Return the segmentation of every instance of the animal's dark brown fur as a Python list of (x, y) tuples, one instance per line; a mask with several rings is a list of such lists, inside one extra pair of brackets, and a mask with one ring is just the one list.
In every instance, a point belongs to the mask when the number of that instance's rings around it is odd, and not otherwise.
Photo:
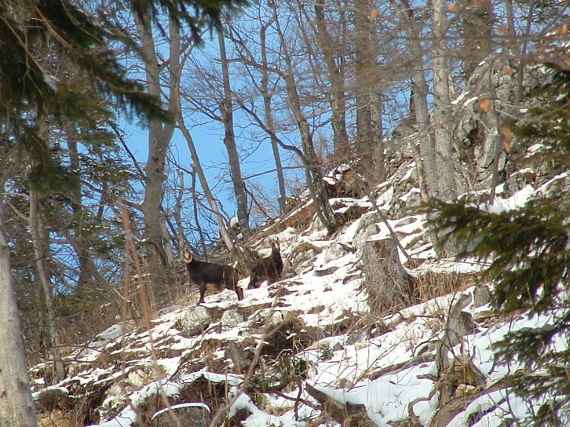
[(283, 263), (280, 251), (279, 241), (276, 239), (271, 242), (272, 249), (270, 257), (260, 259), (258, 263), (252, 268), (250, 280), (248, 285), (248, 289), (252, 289), (258, 287), (263, 280), (267, 280), (272, 283), (280, 279), (283, 269)]
[(189, 250), (184, 250), (184, 258), (190, 277), (191, 282), (198, 284), (200, 288), (200, 298), (199, 303), (203, 303), (208, 284), (214, 284), (219, 292), (224, 288), (236, 291), (239, 300), (244, 298), (243, 289), (238, 286), (238, 282), (239, 278), (237, 273), (234, 268), (228, 265), (223, 265), (200, 261), (194, 259)]

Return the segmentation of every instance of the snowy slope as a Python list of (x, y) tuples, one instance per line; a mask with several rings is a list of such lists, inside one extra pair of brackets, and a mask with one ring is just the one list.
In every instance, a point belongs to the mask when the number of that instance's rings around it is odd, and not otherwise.
[[(510, 331), (550, 321), (547, 317), (528, 319), (522, 314), (510, 319), (499, 319), (477, 295), (481, 289), (473, 275), (484, 267), (479, 263), (438, 260), (426, 236), (425, 218), (420, 215), (395, 216), (399, 186), (407, 188), (403, 195), (420, 192), (414, 187), (413, 163), (407, 162), (394, 178), (380, 187), (377, 203), (389, 218), (388, 222), (413, 260), (400, 256), (410, 274), (432, 285), (443, 276), (454, 274), (459, 278), (455, 291), (387, 315), (371, 315), (363, 287), (362, 248), (365, 242), (378, 241), (391, 237), (386, 223), (380, 220), (366, 198), (331, 201), (341, 215), (351, 206), (357, 206), (362, 216), (349, 220), (335, 236), (327, 237), (314, 221), (305, 229), (285, 228), (278, 233), (288, 273), (282, 281), (245, 291), (245, 299), (238, 302), (235, 293), (228, 291), (208, 296), (201, 308), (173, 306), (152, 322), (152, 329), (145, 331), (128, 322), (116, 324), (99, 334), (83, 348), (68, 356), (69, 376), (50, 389), (37, 380), (35, 397), (38, 402), (54, 388), (67, 400), (81, 399), (91, 406), (87, 419), (96, 425), (109, 427), (134, 425), (137, 420), (147, 419), (167, 405), (202, 400), (214, 413), (229, 403), (226, 414), (234, 419), (226, 425), (263, 426), (340, 426), (339, 415), (324, 409), (312, 390), (346, 409), (347, 416), (366, 418), (379, 427), (407, 422), (428, 426), (438, 417), (439, 388), (436, 354), (446, 326), (446, 316), (457, 301), (461, 301), (462, 311), (472, 319), (474, 327), (454, 347), (445, 350), (447, 359), (458, 363), (468, 360), (477, 368), (481, 381), (474, 383), (467, 377), (455, 387), (454, 397), (466, 403), (448, 417), (448, 426), (497, 426), (508, 416), (525, 416), (530, 405), (516, 397), (500, 380), (510, 371), (517, 370), (517, 366), (499, 366), (494, 361), (491, 345)], [(526, 187), (518, 193), (497, 201), (489, 210), (515, 209), (539, 191)], [(269, 387), (284, 377), (283, 363), (302, 368), (289, 377), (290, 382), (279, 389)], [(247, 377), (247, 368), (258, 355), (257, 368), (252, 377)], [(32, 369), (32, 375), (39, 378), (46, 365), (38, 365)], [(268, 331), (287, 324), (276, 336), (269, 336)]]

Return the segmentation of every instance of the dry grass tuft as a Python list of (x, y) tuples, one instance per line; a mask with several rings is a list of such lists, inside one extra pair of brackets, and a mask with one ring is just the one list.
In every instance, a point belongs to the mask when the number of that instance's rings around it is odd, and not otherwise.
[(463, 291), (476, 283), (480, 275), (474, 274), (450, 273), (441, 273), (429, 272), (418, 277), (414, 278), (415, 285), (420, 302), (426, 302), (434, 298), (454, 293)]
[(44, 416), (40, 416), (38, 420), (39, 427), (75, 427), (79, 425), (75, 419), (73, 415), (66, 411), (58, 410), (54, 410), (49, 414)]

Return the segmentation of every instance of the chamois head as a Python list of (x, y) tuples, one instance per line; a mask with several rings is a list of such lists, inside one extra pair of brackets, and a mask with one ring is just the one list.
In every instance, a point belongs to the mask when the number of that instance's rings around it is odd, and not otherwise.
[(278, 238), (276, 237), (272, 239), (271, 240), (271, 245), (272, 249), (274, 249), (278, 251), (280, 251), (280, 243)]
[(190, 250), (186, 248), (184, 248), (183, 251), (183, 258), (185, 262), (185, 263), (189, 264), (192, 263), (193, 259), (193, 256)]

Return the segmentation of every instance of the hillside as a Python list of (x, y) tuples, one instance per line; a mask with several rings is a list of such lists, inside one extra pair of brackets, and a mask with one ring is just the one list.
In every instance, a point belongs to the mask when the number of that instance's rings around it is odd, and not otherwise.
[[(366, 197), (330, 199), (344, 225), (330, 238), (313, 219), (305, 225), (308, 207), (304, 204), (257, 234), (260, 247), (269, 235), (279, 238), (286, 266), (283, 280), (245, 292), (245, 299), (238, 302), (235, 293), (227, 290), (206, 297), (206, 303), (199, 306), (173, 306), (163, 309), (147, 331), (130, 322), (117, 323), (66, 357), (69, 368), (65, 381), (43, 388), (44, 363), (33, 367), (35, 398), (44, 413), (43, 425), (75, 425), (79, 422), (109, 427), (147, 425), (159, 410), (172, 407), (154, 419), (154, 425), (206, 425), (197, 420), (207, 412), (226, 420), (225, 425), (262, 426), (408, 425), (437, 426), (497, 426), (508, 419), (525, 417), (533, 403), (521, 401), (501, 379), (519, 367), (496, 365), (490, 346), (509, 331), (549, 321), (545, 318), (528, 319), (523, 313), (502, 319), (489, 310), (489, 288), (477, 274), (483, 267), (480, 263), (438, 259), (426, 236), (423, 215), (401, 213), (418, 202), (413, 160), (404, 160), (388, 181), (377, 187), (377, 204), (408, 254), (398, 253), (412, 284), (411, 306), (369, 307), (370, 290), (384, 285), (365, 280), (364, 270), (381, 262), (378, 258), (370, 262), (370, 248), (390, 240), (390, 231)], [(514, 209), (553, 184), (568, 179), (564, 173), (536, 188), (528, 185), (509, 197), (498, 198), (490, 210)], [(171, 424), (174, 413), (181, 424)]]
[(570, 424), (570, 71), (570, 2), (498, 1), (336, 1), (158, 0), (88, 1), (0, 0), (1, 84), (0, 163), (0, 427), (160, 427), (513, 426), (562, 427)]

